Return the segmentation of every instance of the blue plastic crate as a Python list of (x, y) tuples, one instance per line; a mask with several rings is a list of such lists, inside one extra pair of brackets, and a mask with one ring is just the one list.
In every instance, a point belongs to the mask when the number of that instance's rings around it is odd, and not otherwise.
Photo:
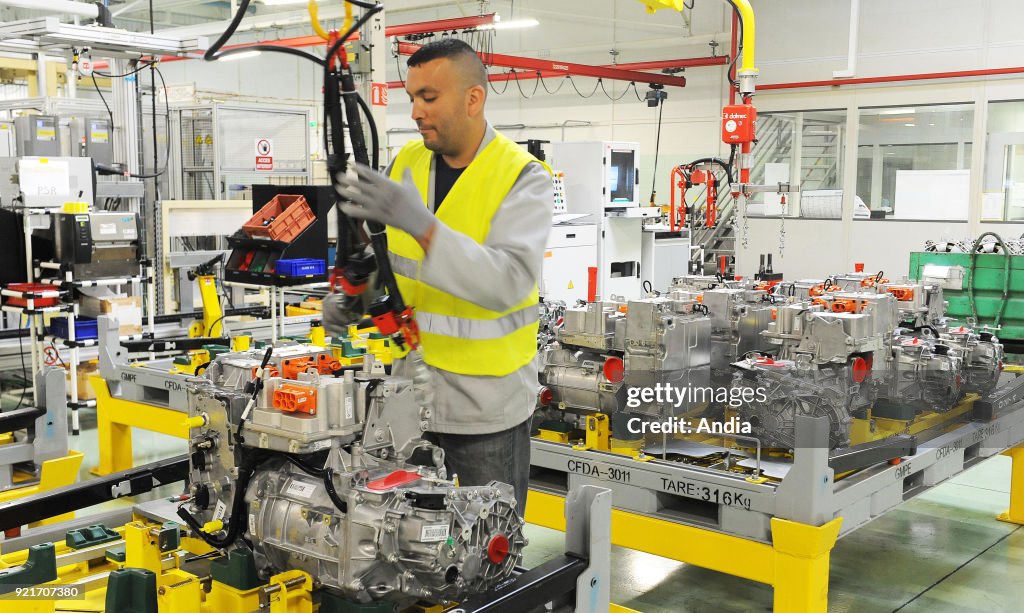
[(283, 276), (299, 276), (320, 275), (325, 274), (326, 266), (325, 261), (321, 259), (299, 258), (301, 259), (284, 259), (276, 261), (276, 274)]
[[(86, 318), (75, 318), (75, 340), (80, 341), (85, 340), (98, 339), (98, 325), (96, 319)], [(66, 339), (69, 337), (68, 322), (68, 318), (62, 317), (54, 317), (51, 321), (49, 328), (51, 334), (60, 338)]]

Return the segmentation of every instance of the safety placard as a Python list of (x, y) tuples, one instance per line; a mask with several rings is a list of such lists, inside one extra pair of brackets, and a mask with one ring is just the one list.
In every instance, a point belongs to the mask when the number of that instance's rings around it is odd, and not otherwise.
[(387, 83), (377, 83), (375, 82), (371, 84), (371, 104), (377, 106), (388, 106), (388, 87)]
[(255, 169), (259, 171), (273, 170), (273, 143), (272, 139), (266, 138), (255, 138)]

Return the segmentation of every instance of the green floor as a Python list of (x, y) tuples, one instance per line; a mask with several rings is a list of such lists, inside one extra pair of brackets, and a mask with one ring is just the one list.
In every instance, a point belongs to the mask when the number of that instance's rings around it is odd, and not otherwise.
[[(933, 613), (946, 611), (991, 613), (1024, 611), (1024, 533), (1017, 527), (993, 519), (1008, 506), (1010, 458), (999, 456), (984, 462), (840, 540), (832, 554), (829, 611), (865, 613), (878, 612)], [(612, 601), (645, 613), (772, 611), (771, 587), (654, 556), (614, 547), (612, 554)], [(134, 435), (136, 464), (186, 452), (185, 441), (138, 429)], [(535, 526), (526, 527), (530, 542), (525, 563), (531, 567), (561, 552), (563, 534)], [(82, 435), (73, 438), (72, 447), (85, 453), (81, 479), (91, 478), (87, 471), (98, 462), (94, 412), (89, 410), (82, 413)], [(162, 487), (159, 496), (180, 492), (180, 485)], [(122, 499), (99, 508), (132, 503)]]

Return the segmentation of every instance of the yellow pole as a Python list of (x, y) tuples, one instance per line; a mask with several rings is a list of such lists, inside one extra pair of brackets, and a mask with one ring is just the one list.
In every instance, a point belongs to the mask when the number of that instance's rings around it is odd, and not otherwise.
[(741, 75), (745, 73), (755, 74), (759, 71), (755, 66), (755, 20), (753, 10), (748, 0), (729, 0), (732, 5), (737, 9), (742, 18), (742, 22), (743, 48), (740, 63), (737, 69), (737, 74)]
[(1004, 455), (1010, 456), (1012, 461), (1011, 470), (1010, 501), (1009, 509), (997, 517), (1000, 521), (1024, 525), (1024, 447), (1014, 447), (1005, 451)]
[(828, 590), (830, 553), (837, 540), (842, 519), (838, 518), (822, 526), (813, 526), (772, 517), (771, 524), (773, 547), (775, 551), (774, 611), (790, 613), (826, 613), (828, 608)]
[(326, 341), (325, 330), (321, 322), (312, 322), (310, 329), (309, 338), (312, 345), (323, 347), (326, 346)]
[(220, 297), (217, 290), (215, 277), (212, 275), (199, 275), (197, 278), (201, 297), (203, 316), (203, 325), (205, 328), (205, 336), (212, 337), (217, 337), (221, 335), (223, 319), (223, 313), (220, 302)]

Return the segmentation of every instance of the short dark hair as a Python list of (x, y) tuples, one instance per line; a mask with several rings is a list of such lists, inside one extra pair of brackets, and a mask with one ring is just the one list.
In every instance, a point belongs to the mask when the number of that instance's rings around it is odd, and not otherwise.
[(447, 37), (429, 43), (423, 46), (410, 56), (406, 65), (411, 68), (438, 59), (447, 58), (454, 62), (458, 62), (468, 83), (486, 88), (487, 82), (487, 73), (486, 68), (472, 47), (461, 39)]

